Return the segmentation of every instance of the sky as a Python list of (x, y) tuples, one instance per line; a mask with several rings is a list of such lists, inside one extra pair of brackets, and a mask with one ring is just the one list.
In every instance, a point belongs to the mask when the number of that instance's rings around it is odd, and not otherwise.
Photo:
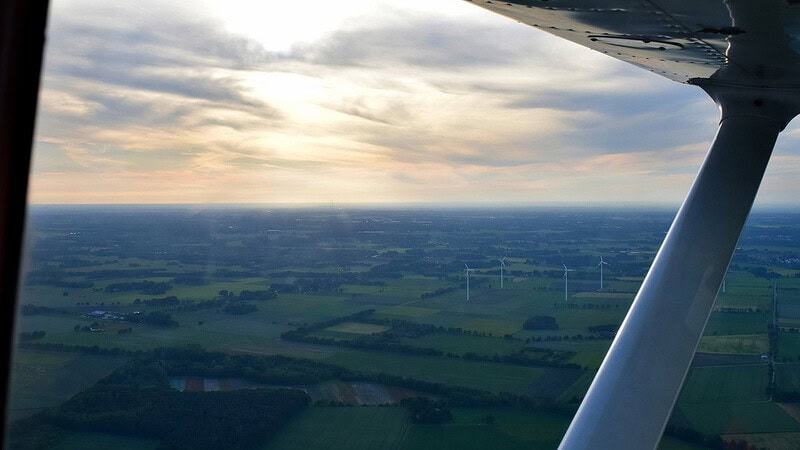
[[(307, 0), (302, 2), (226, 0), (160, 1), (52, 0), (29, 195), (31, 203), (242, 203), (346, 205), (364, 203), (549, 204), (680, 204), (713, 138), (720, 113), (699, 88), (682, 85), (489, 12), (463, 0)], [(756, 204), (798, 206), (800, 128), (790, 125), (780, 138)]]

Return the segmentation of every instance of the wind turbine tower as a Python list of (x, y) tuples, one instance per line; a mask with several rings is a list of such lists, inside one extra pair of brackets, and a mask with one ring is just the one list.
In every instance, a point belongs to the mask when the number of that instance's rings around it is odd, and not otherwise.
[(598, 290), (602, 291), (603, 289), (603, 266), (605, 265), (609, 265), (608, 263), (604, 261), (602, 256), (600, 256), (600, 264), (599, 262), (598, 266), (600, 269), (600, 289)]
[(564, 294), (565, 302), (568, 301), (568, 273), (574, 271), (574, 269), (568, 269), (566, 265), (562, 264), (564, 268), (564, 273), (565, 289)]
[(500, 262), (500, 285), (501, 289), (503, 289), (504, 283), (504, 271), (505, 265), (504, 261), (506, 258), (504, 255), (504, 257), (497, 260)]
[(723, 278), (722, 289), (722, 293), (726, 293), (726, 288), (727, 274), (728, 274), (730, 270), (728, 268), (728, 271), (727, 269)]
[(469, 285), (470, 277), (470, 272), (474, 272), (476, 270), (474, 269), (469, 268), (467, 264), (465, 264), (466, 284), (466, 301), (468, 302), (470, 297), (469, 296), (469, 291), (470, 283)]

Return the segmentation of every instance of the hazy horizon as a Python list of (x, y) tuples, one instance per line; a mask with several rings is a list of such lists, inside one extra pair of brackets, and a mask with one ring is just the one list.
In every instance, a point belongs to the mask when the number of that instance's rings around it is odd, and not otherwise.
[[(114, 209), (127, 208), (133, 209), (150, 207), (162, 208), (231, 209), (258, 209), (332, 211), (344, 211), (387, 210), (391, 211), (440, 209), (445, 210), (504, 210), (515, 211), (538, 210), (554, 210), (645, 211), (651, 211), (677, 213), (681, 205), (677, 203), (673, 204), (661, 203), (605, 202), (588, 203), (584, 202), (532, 203), (511, 203), (427, 202), (399, 202), (395, 203), (387, 202), (385, 203), (344, 203), (340, 204), (310, 203), (116, 203), (30, 203), (28, 208), (35, 209), (83, 207), (100, 209), (105, 207)], [(790, 204), (756, 204), (750, 213), (778, 212), (800, 213), (800, 208)]]

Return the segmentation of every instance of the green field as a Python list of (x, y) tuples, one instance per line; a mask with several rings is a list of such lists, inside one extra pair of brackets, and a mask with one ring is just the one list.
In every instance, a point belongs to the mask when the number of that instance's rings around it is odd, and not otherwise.
[(684, 384), (678, 401), (683, 403), (729, 402), (765, 401), (770, 398), (767, 392), (768, 382), (768, 365), (749, 366), (695, 367), (691, 369)]
[(776, 363), (775, 368), (776, 386), (778, 391), (789, 392), (800, 392), (800, 365), (793, 363)]
[[(172, 346), (179, 346), (189, 344), (198, 344), (209, 350), (223, 350), (230, 347), (252, 344), (256, 344), (265, 340), (273, 340), (279, 337), (281, 328), (274, 328), (269, 325), (262, 324), (255, 330), (251, 329), (249, 334), (247, 324), (224, 331), (218, 331), (215, 327), (200, 325), (196, 322), (185, 322), (181, 326), (174, 328), (169, 328), (133, 325), (124, 323), (104, 325), (106, 332), (100, 333), (93, 333), (68, 331), (61, 333), (48, 334), (41, 342), (63, 343), (69, 345), (91, 346), (96, 345), (107, 348), (119, 347), (128, 350), (146, 350), (167, 345)], [(134, 329), (132, 333), (122, 335), (118, 334), (117, 329), (131, 327)], [(197, 316), (207, 320), (205, 316)]]
[(467, 319), (455, 325), (464, 329), (487, 333), (496, 336), (502, 336), (506, 334), (512, 334), (516, 332), (521, 328), (521, 324), (517, 321), (504, 318), (490, 318), (477, 317)]
[[(479, 450), (488, 449), (519, 450), (528, 449), (552, 449), (557, 447), (570, 421), (570, 416), (551, 413), (522, 411), (511, 408), (456, 408), (452, 410), (453, 422), (443, 425), (427, 425), (411, 424), (403, 440), (397, 448), (401, 450), (454, 449)], [(668, 437), (662, 440), (659, 450), (686, 450), (699, 448)], [(481, 418), (490, 414), (496, 419), (494, 425), (487, 425), (481, 422)]]
[[(74, 306), (76, 302), (88, 302), (92, 305), (106, 309), (116, 306), (117, 302), (123, 305), (132, 305), (136, 298), (145, 299), (157, 298), (174, 295), (182, 299), (201, 300), (207, 300), (215, 298), (220, 290), (226, 290), (237, 293), (242, 290), (261, 290), (268, 286), (266, 278), (245, 278), (233, 280), (210, 280), (209, 284), (197, 286), (175, 285), (164, 294), (154, 295), (143, 294), (134, 291), (109, 293), (102, 291), (108, 284), (121, 282), (132, 281), (126, 278), (115, 278), (96, 281), (93, 289), (68, 289), (39, 285), (25, 286), (20, 295), (20, 302), (46, 306), (57, 307)], [(116, 264), (100, 266), (84, 267), (80, 273), (98, 270), (119, 269)], [(136, 281), (148, 280), (153, 281), (170, 281), (172, 278), (152, 277), (137, 279)], [(62, 295), (65, 291), (70, 294), (66, 297)]]
[(634, 297), (634, 293), (607, 292), (580, 292), (572, 296), (573, 298), (604, 299), (626, 299), (624, 300), (632, 301)]
[[(316, 407), (310, 409), (294, 420), (265, 446), (264, 450), (365, 449), (387, 449), (420, 450), (433, 448), (500, 449), (523, 449), (530, 448), (549, 449), (557, 446), (570, 420), (569, 416), (549, 413), (538, 413), (506, 408), (456, 408), (452, 410), (453, 422), (443, 425), (421, 425), (408, 423), (406, 409), (387, 407), (359, 407), (341, 408)], [(489, 414), (493, 415), (496, 421), (494, 425), (484, 425), (480, 419)]]
[(304, 412), (285, 427), (263, 448), (267, 450), (323, 450), (332, 449), (365, 450), (396, 449), (407, 427), (407, 409), (397, 407), (313, 407)]
[(621, 308), (597, 309), (558, 309), (549, 314), (555, 317), (560, 328), (569, 329), (582, 330), (583, 333), (587, 333), (590, 326), (605, 324), (612, 324), (617, 325), (621, 324), (627, 312), (627, 308), (619, 307)]
[(519, 366), (486, 362), (481, 362), (442, 357), (429, 357), (400, 354), (391, 354), (353, 350), (348, 349), (336, 353), (323, 361), (333, 364), (339, 365), (355, 371), (380, 373), (381, 372), (429, 381), (485, 390), (492, 392), (502, 392), (521, 393), (546, 372), (545, 368)]
[(373, 295), (378, 295), (389, 298), (394, 298), (407, 301), (414, 299), (419, 299), (422, 294), (446, 287), (450, 284), (446, 281), (434, 278), (419, 276), (407, 276), (402, 278), (388, 280), (382, 285), (365, 285), (345, 284), (341, 286), (341, 292), (348, 294)]
[[(190, 312), (169, 312), (181, 324), (178, 328), (167, 328), (103, 320), (99, 320), (106, 333), (73, 332), (75, 324), (88, 325), (96, 320), (83, 318), (76, 314), (74, 318), (67, 316), (23, 316), (22, 330), (43, 330), (48, 333), (42, 342), (55, 342), (73, 345), (116, 347), (131, 350), (144, 350), (169, 345), (198, 344), (209, 350), (223, 350), (245, 346), (257, 346), (279, 339), (281, 333), (294, 328), (290, 323), (324, 320), (354, 313), (365, 309), (364, 305), (350, 303), (335, 297), (288, 295), (275, 300), (256, 303), (259, 311), (242, 316), (235, 316), (221, 313), (213, 309)], [(117, 329), (133, 327), (133, 333), (118, 335)]]
[(445, 353), (463, 354), (470, 352), (482, 355), (503, 355), (517, 352), (525, 346), (524, 342), (493, 337), (484, 337), (469, 335), (457, 335), (442, 333), (434, 333), (415, 338), (405, 338), (401, 339), (401, 343), (420, 347), (437, 349)]
[(316, 322), (346, 315), (367, 309), (368, 305), (348, 301), (343, 297), (328, 295), (284, 294), (280, 294), (277, 299), (258, 303), (259, 314), (262, 318), (270, 321), (287, 322)]
[(474, 449), (479, 450), (492, 448), (513, 450), (536, 449), (552, 449), (557, 447), (560, 438), (549, 441), (543, 439), (538, 441), (531, 441), (520, 439), (515, 439), (497, 428), (479, 424), (448, 424), (447, 426), (425, 425), (416, 425), (412, 426), (399, 449), (404, 450), (426, 450), (432, 448), (455, 449)]
[[(458, 408), (453, 410), (453, 422), (444, 426), (430, 425), (411, 425), (405, 438), (398, 449), (405, 450), (422, 450), (435, 448), (446, 449), (551, 449), (557, 446), (566, 429), (570, 419), (568, 416), (544, 413), (531, 413), (510, 409), (464, 409)], [(481, 418), (489, 414), (493, 415), (496, 421), (494, 425), (481, 424)]]
[(793, 419), (777, 404), (770, 402), (747, 402), (741, 403), (733, 402), (709, 403), (677, 403), (676, 408), (686, 419), (693, 428), (704, 434), (712, 435), (717, 434), (796, 432), (800, 431), (800, 425)]
[(455, 310), (444, 310), (432, 315), (417, 317), (408, 317), (408, 320), (413, 320), (420, 323), (426, 323), (447, 328), (460, 328), (490, 334), (496, 336), (502, 336), (506, 334), (513, 334), (522, 328), (522, 320), (519, 320), (481, 313), (474, 313), (464, 311), (473, 307), (468, 307), (459, 307)]
[(55, 406), (86, 389), (127, 361), (127, 357), (26, 350), (17, 350), (14, 356), (9, 408), (12, 417), (23, 417), (36, 412), (41, 408)]
[(114, 449), (137, 450), (156, 450), (159, 445), (159, 441), (155, 440), (114, 435), (100, 433), (80, 432), (72, 435), (60, 442), (51, 449), (56, 450), (105, 450)]
[(561, 404), (572, 402), (574, 403), (584, 397), (590, 386), (596, 374), (597, 370), (588, 370), (574, 383), (568, 388), (563, 391), (556, 399), (557, 402)]
[(358, 335), (351, 333), (346, 333), (334, 331), (326, 330), (322, 330), (311, 333), (307, 336), (318, 338), (329, 339), (333, 339), (339, 341), (349, 341), (355, 338)]
[(733, 434), (721, 436), (725, 441), (738, 441), (743, 440), (747, 443), (760, 449), (779, 450), (797, 450), (800, 446), (800, 433), (773, 433), (751, 434)]
[(709, 318), (704, 333), (706, 336), (727, 335), (739, 335), (762, 334), (767, 333), (769, 321), (771, 320), (771, 314), (765, 313), (729, 313), (713, 312)]
[(547, 341), (537, 342), (531, 343), (531, 346), (542, 348), (547, 348), (556, 350), (576, 352), (576, 355), (571, 358), (568, 362), (574, 363), (592, 369), (597, 369), (602, 362), (612, 342), (611, 340), (585, 340)]
[(663, 436), (661, 442), (659, 443), (658, 450), (707, 450), (707, 447), (702, 446), (693, 444), (668, 436)]
[(30, 332), (39, 330), (44, 331), (48, 334), (61, 333), (68, 331), (72, 332), (75, 325), (80, 323), (82, 325), (90, 323), (82, 319), (77, 315), (72, 316), (66, 315), (48, 316), (23, 316), (19, 321), (18, 332)]
[(780, 332), (778, 336), (778, 349), (776, 358), (781, 361), (796, 361), (800, 360), (800, 333), (796, 333)]
[(380, 312), (381, 315), (390, 316), (396, 316), (399, 318), (417, 318), (426, 317), (438, 313), (439, 309), (434, 309), (412, 306), (399, 305), (383, 309)]

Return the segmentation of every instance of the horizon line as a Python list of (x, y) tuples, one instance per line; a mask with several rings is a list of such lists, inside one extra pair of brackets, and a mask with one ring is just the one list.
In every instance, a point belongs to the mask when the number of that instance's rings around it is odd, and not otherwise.
[[(676, 210), (682, 205), (678, 203), (656, 202), (503, 202), (478, 202), (457, 201), (453, 202), (294, 202), (213, 202), (203, 203), (181, 202), (169, 202), (147, 203), (143, 202), (127, 203), (28, 203), (28, 208), (77, 207), (108, 207), (112, 208), (129, 207), (166, 207), (211, 208), (306, 209), (328, 209), (332, 210), (355, 209), (514, 209), (541, 209), (545, 208), (582, 209), (625, 209)], [(752, 211), (787, 210), (800, 210), (800, 204), (782, 203), (766, 203), (753, 205)]]

